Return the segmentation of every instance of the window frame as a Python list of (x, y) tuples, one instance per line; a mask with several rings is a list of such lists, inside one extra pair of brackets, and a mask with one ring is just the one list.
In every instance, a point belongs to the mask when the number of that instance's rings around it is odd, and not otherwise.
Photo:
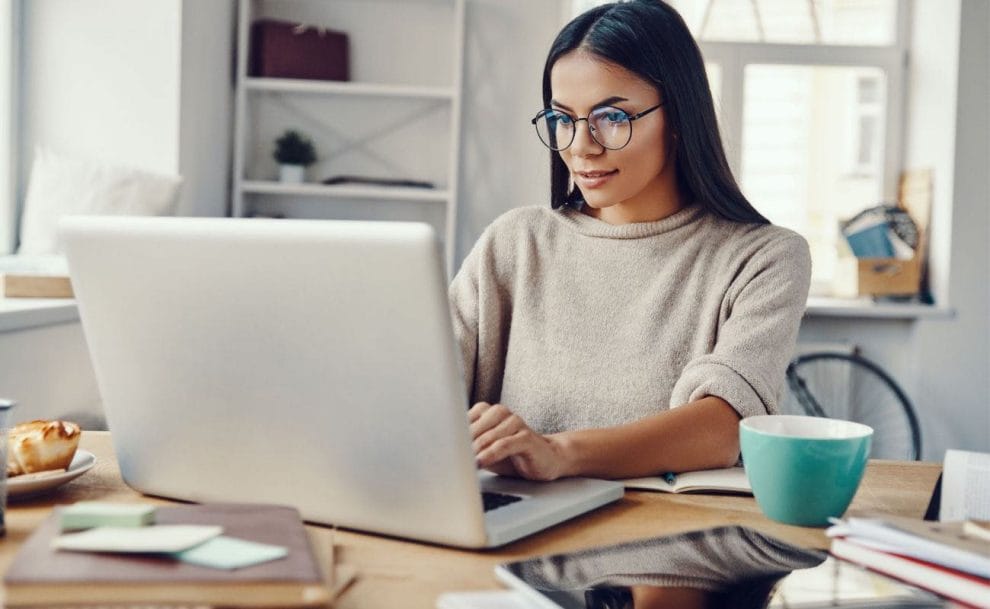
[(18, 84), (20, 76), (20, 42), (18, 34), (22, 11), (21, 0), (10, 0), (6, 2), (0, 2), (0, 57), (6, 57), (6, 61), (0, 61), (0, 256), (13, 253), (16, 245), (18, 217), (17, 158), (15, 147), (18, 140)]
[[(871, 142), (867, 153), (868, 158), (864, 160), (861, 156), (863, 150), (866, 133), (863, 123), (864, 119), (873, 119), (879, 123), (880, 109), (886, 102), (882, 103), (877, 101), (863, 101), (861, 97), (864, 76), (858, 76), (856, 84), (852, 93), (856, 97), (850, 102), (855, 108), (856, 124), (852, 125), (850, 141), (851, 145), (847, 162), (850, 174), (868, 175), (879, 167), (878, 157), (883, 145), (876, 139)], [(874, 79), (874, 85), (878, 84)], [(873, 128), (879, 128), (879, 124)]]
[(910, 33), (910, 4), (908, 0), (896, 0), (895, 39), (893, 45), (885, 46), (775, 43), (771, 42), (735, 42), (698, 40), (698, 43), (706, 63), (717, 65), (720, 73), (720, 89), (718, 99), (720, 126), (729, 164), (735, 176), (742, 176), (742, 168), (745, 68), (752, 64), (810, 66), (873, 67), (883, 70), (887, 80), (882, 165), (882, 189), (885, 200), (896, 200), (899, 177), (903, 164), (904, 129), (906, 125), (906, 111), (909, 37)]

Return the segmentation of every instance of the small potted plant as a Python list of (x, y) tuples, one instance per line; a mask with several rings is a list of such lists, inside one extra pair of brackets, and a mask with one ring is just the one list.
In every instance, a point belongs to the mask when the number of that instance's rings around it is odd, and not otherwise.
[(315, 162), (316, 158), (315, 150), (311, 140), (293, 130), (287, 130), (282, 136), (277, 139), (273, 156), (280, 166), (279, 177), (281, 182), (294, 183), (301, 183), (305, 181), (305, 168)]

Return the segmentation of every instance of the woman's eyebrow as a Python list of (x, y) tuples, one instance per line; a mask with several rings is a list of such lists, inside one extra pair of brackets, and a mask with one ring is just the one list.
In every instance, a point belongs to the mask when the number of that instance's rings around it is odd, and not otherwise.
[[(628, 98), (617, 96), (611, 96), (596, 103), (591, 107), (595, 108), (609, 105), (623, 101), (628, 101)], [(553, 99), (551, 101), (551, 105), (556, 106), (568, 111), (573, 111), (571, 108)]]

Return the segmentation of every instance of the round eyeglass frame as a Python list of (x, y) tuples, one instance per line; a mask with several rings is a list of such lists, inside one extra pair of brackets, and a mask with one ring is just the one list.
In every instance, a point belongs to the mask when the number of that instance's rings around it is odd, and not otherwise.
[[(627, 140), (620, 146), (615, 147), (609, 146), (599, 141), (589, 121), (590, 115), (583, 117), (571, 117), (574, 127), (571, 131), (571, 136), (567, 144), (561, 147), (555, 148), (545, 141), (540, 134), (538, 122), (545, 117), (548, 112), (556, 112), (570, 116), (569, 114), (560, 111), (553, 108), (545, 108), (537, 113), (531, 121), (537, 133), (539, 139), (543, 145), (552, 151), (559, 152), (565, 150), (571, 146), (576, 136), (577, 125), (581, 120), (586, 122), (592, 139), (606, 150), (619, 150), (627, 146), (631, 140), (632, 136), (632, 122), (641, 118), (651, 113), (664, 105), (666, 101), (661, 102), (634, 115), (629, 116), (628, 121), (630, 123)], [(606, 108), (613, 108), (610, 106), (602, 106), (604, 107), (595, 108), (592, 112)], [(616, 107), (614, 109), (624, 113), (626, 112)]]

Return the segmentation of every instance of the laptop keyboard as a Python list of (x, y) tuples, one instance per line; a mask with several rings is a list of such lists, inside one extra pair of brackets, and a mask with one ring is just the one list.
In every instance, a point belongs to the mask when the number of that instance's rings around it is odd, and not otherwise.
[(482, 493), (484, 511), (487, 512), (522, 500), (522, 497), (514, 495), (486, 491)]

